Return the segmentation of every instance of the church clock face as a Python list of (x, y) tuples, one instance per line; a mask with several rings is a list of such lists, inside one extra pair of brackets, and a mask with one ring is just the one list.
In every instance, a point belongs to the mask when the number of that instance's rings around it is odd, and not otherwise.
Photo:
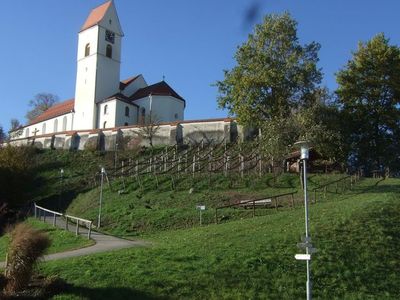
[(105, 36), (105, 40), (113, 44), (114, 44), (115, 40), (115, 33), (111, 31), (107, 30), (106, 31)]

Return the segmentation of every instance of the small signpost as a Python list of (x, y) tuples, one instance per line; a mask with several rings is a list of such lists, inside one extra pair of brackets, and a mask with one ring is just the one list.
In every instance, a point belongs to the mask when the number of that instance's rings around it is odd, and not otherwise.
[(296, 260), (311, 260), (311, 255), (309, 254), (296, 254), (295, 257)]
[(198, 205), (197, 204), (196, 209), (199, 210), (199, 218), (200, 226), (202, 226), (202, 210), (203, 212), (206, 208), (205, 205)]

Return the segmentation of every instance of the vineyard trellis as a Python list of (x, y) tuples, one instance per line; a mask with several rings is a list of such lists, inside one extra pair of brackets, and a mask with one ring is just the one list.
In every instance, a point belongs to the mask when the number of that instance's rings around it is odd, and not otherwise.
[(183, 146), (177, 145), (165, 147), (163, 150), (143, 156), (139, 158), (130, 158), (120, 161), (120, 165), (114, 170), (110, 171), (108, 175), (110, 179), (133, 177), (137, 180), (139, 186), (142, 186), (141, 177), (148, 176), (153, 177), (158, 188), (161, 177), (168, 178), (171, 182), (171, 188), (175, 190), (177, 179), (184, 177), (193, 179), (200, 174), (211, 176), (213, 174), (222, 174), (225, 176), (232, 174), (239, 174), (242, 179), (247, 173), (260, 176), (271, 170), (271, 163), (262, 154), (258, 141), (246, 144), (227, 144), (224, 140), (215, 144), (203, 140), (198, 143)]

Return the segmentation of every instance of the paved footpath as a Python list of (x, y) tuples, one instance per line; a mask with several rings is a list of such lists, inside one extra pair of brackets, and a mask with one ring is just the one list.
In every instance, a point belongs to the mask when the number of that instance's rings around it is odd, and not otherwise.
[[(94, 245), (83, 248), (48, 255), (44, 256), (44, 260), (47, 261), (80, 256), (120, 249), (134, 247), (150, 245), (143, 241), (138, 240), (134, 241), (123, 239), (93, 231), (91, 233), (91, 239), (95, 241)], [(65, 229), (65, 222), (62, 218), (58, 217), (57, 218), (56, 226)], [(87, 238), (88, 229), (84, 227), (80, 227), (79, 232), (83, 237)], [(53, 216), (49, 214), (46, 218), (47, 223), (53, 224)], [(75, 234), (76, 225), (69, 223), (69, 231), (74, 232)], [(5, 264), (4, 262), (0, 262), (0, 268), (4, 268)]]

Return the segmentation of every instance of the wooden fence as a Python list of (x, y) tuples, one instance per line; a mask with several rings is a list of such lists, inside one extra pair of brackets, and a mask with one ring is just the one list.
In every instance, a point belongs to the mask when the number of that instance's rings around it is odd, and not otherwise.
[(357, 173), (353, 175), (349, 175), (334, 181), (328, 183), (321, 186), (317, 187), (312, 190), (314, 196), (313, 199), (313, 203), (317, 203), (317, 194), (320, 193), (323, 198), (326, 199), (329, 188), (333, 188), (334, 191), (330, 191), (333, 193), (337, 194), (337, 193), (352, 189), (355, 183), (359, 181), (361, 177), (359, 173)]

